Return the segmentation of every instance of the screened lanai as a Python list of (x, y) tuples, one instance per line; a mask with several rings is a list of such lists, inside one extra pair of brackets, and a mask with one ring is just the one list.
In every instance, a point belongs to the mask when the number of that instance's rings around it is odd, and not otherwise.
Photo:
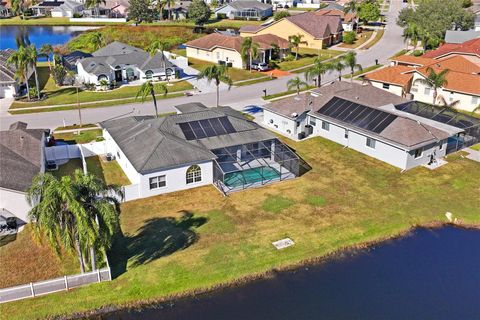
[(214, 185), (226, 194), (231, 192), (253, 187), (262, 186), (269, 183), (294, 178), (302, 175), (312, 168), (292, 150), (287, 146), (277, 139), (262, 141), (211, 150), (217, 157), (214, 163)]

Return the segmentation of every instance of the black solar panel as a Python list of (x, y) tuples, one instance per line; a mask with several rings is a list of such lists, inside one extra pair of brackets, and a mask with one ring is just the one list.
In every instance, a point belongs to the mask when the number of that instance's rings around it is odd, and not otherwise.
[(222, 118), (204, 119), (206, 120), (193, 121), (185, 123), (178, 123), (184, 135), (187, 140), (201, 139), (209, 137), (217, 136), (236, 132), (235, 128), (234, 128), (227, 117), (220, 117)]
[(334, 97), (323, 107), (318, 112), (318, 113), (350, 124), (375, 133), (381, 133), (391, 122), (395, 120), (397, 116), (383, 111), (372, 108), (353, 102), (336, 97)]

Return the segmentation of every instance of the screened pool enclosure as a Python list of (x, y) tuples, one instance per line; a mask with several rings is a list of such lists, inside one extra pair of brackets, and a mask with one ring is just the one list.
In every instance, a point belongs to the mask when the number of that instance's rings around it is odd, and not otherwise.
[(269, 140), (222, 148), (211, 150), (218, 158), (214, 161), (213, 176), (215, 186), (225, 194), (236, 191), (259, 186), (278, 181), (294, 178), (302, 175), (312, 168), (290, 148), (277, 139)]

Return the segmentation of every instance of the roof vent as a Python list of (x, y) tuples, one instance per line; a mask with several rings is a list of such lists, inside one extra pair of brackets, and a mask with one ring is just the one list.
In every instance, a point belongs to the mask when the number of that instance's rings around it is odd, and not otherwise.
[(297, 94), (294, 98), (294, 100), (300, 101), (301, 99)]
[(359, 100), (359, 97), (357, 96), (354, 98), (357, 100)]
[(298, 117), (298, 114), (294, 112), (295, 113), (293, 113), (290, 115), (294, 118)]

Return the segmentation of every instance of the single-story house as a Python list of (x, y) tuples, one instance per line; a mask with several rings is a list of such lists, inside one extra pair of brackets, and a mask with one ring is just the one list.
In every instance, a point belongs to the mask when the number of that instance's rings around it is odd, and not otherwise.
[(480, 27), (478, 31), (473, 29), (469, 30), (462, 31), (464, 30), (447, 30), (445, 36), (444, 41), (445, 39), (445, 43), (458, 44), (468, 41), (473, 39), (480, 38)]
[(77, 77), (80, 82), (89, 83), (99, 85), (101, 80), (105, 80), (110, 84), (115, 83), (120, 84), (138, 80), (144, 82), (150, 79), (155, 80), (165, 80), (167, 76), (171, 79), (175, 78), (177, 73), (178, 68), (159, 52), (152, 56), (147, 52), (141, 49), (116, 41), (92, 53), (92, 56), (77, 60), (76, 64), (77, 70)]
[[(10, 49), (6, 49), (4, 50), (0, 50), (0, 98), (12, 98), (21, 93), (24, 83), (19, 83), (15, 75), (16, 73), (16, 69), (14, 65), (7, 63), (7, 61), (11, 54), (15, 52), (14, 50)], [(33, 72), (33, 68), (29, 68), (28, 73), (29, 78)]]
[(84, 8), (83, 4), (76, 1), (68, 0), (64, 0), (63, 4), (54, 8), (50, 11), (51, 16), (54, 17), (70, 17), (68, 18), (74, 17), (75, 14), (81, 14)]
[(33, 177), (39, 173), (45, 172), (45, 143), (50, 131), (43, 129), (28, 129), (26, 123), (21, 122), (17, 122), (12, 124), (8, 130), (0, 131), (0, 209), (6, 210), (24, 222), (28, 222), (27, 214), (31, 207), (27, 202), (25, 197), (27, 189), (30, 187)]
[[(186, 43), (186, 49), (187, 57), (204, 60), (237, 68), (242, 68), (247, 65), (250, 61), (243, 61), (241, 53), (241, 47), (244, 40), (241, 36), (231, 36), (217, 33), (213, 33)], [(253, 42), (257, 44), (259, 48), (258, 57), (252, 59), (256, 61), (268, 63), (273, 56), (277, 55), (280, 57), (284, 57), (289, 49), (289, 41), (271, 34), (264, 34), (252, 37)], [(279, 52), (275, 52), (274, 45), (278, 46)]]
[(308, 165), (271, 133), (257, 124), (248, 120), (239, 112), (227, 107), (208, 108), (200, 103), (191, 103), (177, 106), (178, 114), (157, 118), (146, 116), (133, 116), (105, 121), (101, 123), (106, 144), (107, 151), (116, 157), (117, 162), (133, 184), (126, 187), (126, 200), (147, 197), (212, 184), (224, 194), (296, 177), (309, 170)]
[(306, 136), (320, 136), (338, 143), (405, 170), (428, 163), (445, 156), (449, 139), (461, 133), (462, 129), (434, 121), (415, 116), (401, 110), (403, 106), (412, 102), (372, 86), (343, 82), (334, 83), (299, 95), (271, 102), (264, 107), (263, 125), (276, 131), (290, 138), (302, 138)]
[(358, 17), (357, 19), (356, 13), (348, 12), (350, 13), (346, 13), (342, 10), (344, 9), (331, 8), (330, 9), (331, 5), (330, 3), (328, 6), (322, 9), (320, 9), (315, 12), (317, 15), (332, 16), (339, 16), (341, 20), (343, 29), (345, 31), (353, 31), (355, 27), (355, 26), (358, 22)]
[(182, 1), (177, 1), (170, 7), (165, 7), (163, 13), (163, 18), (166, 18), (170, 16), (173, 20), (183, 20), (188, 19), (188, 9), (192, 2), (193, 1), (189, 1), (181, 0)]
[(65, 1), (51, 0), (47, 0), (38, 3), (30, 7), (30, 8), (33, 12), (35, 16), (51, 16), (51, 11), (56, 8), (59, 7), (64, 4)]
[(243, 37), (266, 34), (272, 34), (288, 40), (292, 35), (301, 35), (303, 43), (300, 44), (300, 47), (319, 49), (325, 48), (342, 41), (342, 34), (343, 30), (340, 16), (317, 15), (316, 12), (308, 12), (284, 18), (267, 25), (257, 26), (242, 26), (240, 29), (240, 35)]
[(447, 69), (449, 70), (446, 76), (447, 83), (442, 87), (437, 90), (438, 97), (434, 104), (440, 103), (440, 96), (449, 103), (459, 100), (458, 108), (467, 111), (472, 111), (480, 104), (480, 63), (476, 63), (474, 58), (468, 55), (453, 54), (455, 55), (446, 55), (440, 58), (435, 58), (408, 56), (404, 55), (391, 59), (393, 65), (366, 74), (364, 78), (374, 86), (404, 97), (427, 103), (433, 103), (433, 89), (423, 83), (418, 79), (427, 79), (430, 69), (437, 73)]
[(12, 16), (12, 11), (7, 6), (3, 5), (0, 4), (0, 18), (8, 18)]
[(215, 16), (218, 18), (238, 19), (245, 20), (262, 20), (273, 15), (273, 9), (272, 5), (258, 1), (248, 0), (239, 0), (237, 1), (231, 2), (224, 5), (215, 10)]

